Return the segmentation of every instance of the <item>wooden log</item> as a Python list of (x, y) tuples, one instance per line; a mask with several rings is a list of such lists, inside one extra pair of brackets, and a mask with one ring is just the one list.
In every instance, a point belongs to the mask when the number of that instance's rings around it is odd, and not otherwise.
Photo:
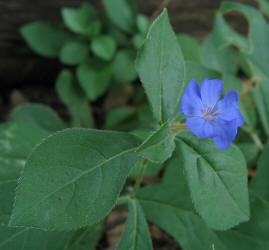
[[(60, 23), (61, 21), (60, 9), (65, 6), (79, 6), (82, 0), (4, 0), (0, 0), (0, 90), (2, 91), (9, 86), (20, 86), (26, 84), (35, 84), (50, 85), (54, 84), (55, 79), (62, 66), (57, 60), (47, 59), (40, 57), (30, 50), (19, 34), (19, 29), (23, 24), (38, 20), (54, 21)], [(168, 8), (172, 24), (176, 32), (183, 32), (191, 35), (198, 39), (202, 39), (211, 31), (214, 19), (214, 12), (220, 5), (223, 0), (172, 0), (169, 5)], [(136, 0), (139, 11), (150, 16), (156, 11), (163, 0)], [(245, 31), (247, 26), (237, 19), (232, 19), (233, 24), (240, 30)], [(90, 3), (102, 10), (101, 0), (91, 0)], [(253, 0), (237, 0), (234, 2), (240, 2), (254, 5)]]

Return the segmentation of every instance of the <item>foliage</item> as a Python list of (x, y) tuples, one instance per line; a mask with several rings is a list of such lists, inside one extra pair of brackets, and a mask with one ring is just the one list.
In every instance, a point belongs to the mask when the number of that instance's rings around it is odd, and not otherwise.
[[(72, 115), (70, 123), (63, 122), (53, 110), (41, 104), (25, 104), (15, 109), (12, 114), (13, 120), (0, 125), (0, 250), (19, 249), (67, 249), (96, 249), (106, 217), (115, 206), (129, 211), (118, 249), (152, 250), (154, 246), (148, 221), (156, 225), (172, 236), (184, 250), (232, 249), (261, 250), (268, 249), (269, 213), (268, 159), (269, 145), (267, 139), (269, 132), (269, 87), (268, 62), (269, 28), (266, 20), (258, 10), (246, 5), (225, 1), (218, 10), (212, 32), (202, 44), (185, 34), (175, 34), (170, 24), (166, 8), (150, 26), (149, 19), (138, 13), (131, 0), (104, 0), (105, 17), (86, 3), (77, 8), (63, 8), (62, 15), (66, 28), (59, 25), (43, 22), (28, 24), (21, 29), (24, 38), (33, 50), (43, 56), (57, 58), (70, 68), (61, 70), (56, 82), (56, 89), (60, 98)], [(195, 101), (192, 95), (181, 98), (189, 82), (194, 78), (199, 84), (204, 78), (221, 79), (224, 85), (224, 94), (236, 89), (239, 95), (239, 107), (245, 121), (243, 126), (236, 126), (237, 137), (226, 151), (219, 149), (210, 138), (198, 138), (187, 129), (184, 116), (180, 112), (180, 102), (187, 97), (190, 106)], [(131, 82), (134, 89), (131, 99), (132, 107), (117, 107), (107, 112), (102, 126), (108, 130), (94, 129), (96, 123), (89, 103), (99, 99), (107, 91), (120, 91), (126, 84)], [(227, 22), (223, 14), (234, 10), (240, 12), (249, 20), (249, 37), (238, 34)], [(147, 185), (143, 177), (157, 175), (160, 183)], [(263, 14), (268, 15), (268, 2), (259, 1)], [(141, 84), (134, 82), (138, 74)]]

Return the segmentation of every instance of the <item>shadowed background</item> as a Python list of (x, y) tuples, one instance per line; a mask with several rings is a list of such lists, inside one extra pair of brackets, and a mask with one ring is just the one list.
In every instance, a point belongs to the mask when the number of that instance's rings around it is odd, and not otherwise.
[[(0, 107), (0, 115), (2, 120), (1, 113), (5, 113), (9, 110), (6, 106), (14, 99), (22, 97), (14, 96), (14, 89), (29, 88), (26, 91), (30, 92), (39, 85), (39, 93), (36, 98), (29, 100), (38, 102), (45, 90), (52, 91), (50, 95), (54, 95), (53, 88), (55, 79), (62, 66), (60, 64), (57, 59), (53, 60), (44, 58), (37, 55), (26, 45), (19, 33), (19, 29), (22, 25), (33, 21), (40, 20), (56, 22), (61, 23), (61, 13), (60, 11), (62, 7), (75, 7), (80, 5), (84, 1), (78, 0), (4, 0), (0, 0), (0, 101)], [(168, 6), (169, 15), (173, 26), (176, 32), (186, 33), (191, 35), (198, 40), (203, 40), (210, 31), (211, 31), (214, 19), (214, 14), (216, 10), (221, 5), (222, 0), (171, 0)], [(164, 0), (135, 0), (139, 11), (149, 16), (155, 15), (154, 14)], [(231, 25), (240, 31), (246, 32), (247, 27), (244, 19), (231, 16), (230, 21)], [(99, 9), (103, 8), (100, 0), (90, 0), (89, 2)], [(255, 0), (237, 0), (233, 2), (240, 2), (256, 6)], [(50, 101), (42, 101), (46, 103), (50, 103)]]

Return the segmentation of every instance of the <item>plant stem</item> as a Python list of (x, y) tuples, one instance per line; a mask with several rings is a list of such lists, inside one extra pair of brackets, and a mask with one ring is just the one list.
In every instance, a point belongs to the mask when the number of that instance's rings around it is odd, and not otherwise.
[(256, 146), (261, 150), (263, 150), (264, 147), (262, 142), (258, 135), (253, 130), (246, 126), (242, 126), (241, 128), (250, 135)]
[(130, 200), (130, 196), (128, 195), (124, 195), (126, 196), (122, 196), (118, 198), (116, 204), (119, 205), (126, 203)]
[(135, 195), (137, 192), (143, 179), (144, 173), (145, 168), (148, 161), (146, 160), (148, 159), (143, 159), (140, 170), (137, 177), (136, 182), (132, 191), (130, 194), (130, 198), (132, 199), (136, 196)]

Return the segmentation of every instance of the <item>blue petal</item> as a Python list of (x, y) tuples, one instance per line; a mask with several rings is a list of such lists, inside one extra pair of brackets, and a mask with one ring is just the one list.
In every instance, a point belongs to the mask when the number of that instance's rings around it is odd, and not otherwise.
[(200, 92), (199, 87), (194, 78), (189, 83), (182, 97), (180, 106), (180, 110), (182, 114), (189, 116), (200, 116), (202, 113), (203, 106), (201, 100)]
[(186, 124), (190, 131), (194, 133), (197, 137), (202, 138), (210, 138), (216, 136), (217, 134), (212, 122), (210, 121), (208, 121), (201, 117), (191, 117), (186, 119)]
[(200, 86), (200, 90), (202, 102), (205, 108), (212, 107), (214, 107), (217, 102), (220, 98), (222, 93), (223, 88), (223, 84), (221, 80), (216, 79), (212, 80), (210, 80), (207, 78), (203, 80)]
[(237, 132), (236, 120), (228, 121), (218, 118), (213, 122), (214, 124), (214, 128), (217, 134), (218, 135), (214, 137), (214, 141), (217, 147), (221, 149), (221, 150), (225, 150), (228, 148), (229, 148), (236, 136)]
[(217, 103), (216, 109), (220, 111), (220, 112), (218, 115), (218, 117), (228, 121), (236, 120), (236, 125), (237, 127), (243, 125), (244, 121), (244, 118), (240, 112), (240, 111), (238, 107), (238, 95), (236, 91), (230, 90), (232, 91), (227, 92), (223, 99)]

